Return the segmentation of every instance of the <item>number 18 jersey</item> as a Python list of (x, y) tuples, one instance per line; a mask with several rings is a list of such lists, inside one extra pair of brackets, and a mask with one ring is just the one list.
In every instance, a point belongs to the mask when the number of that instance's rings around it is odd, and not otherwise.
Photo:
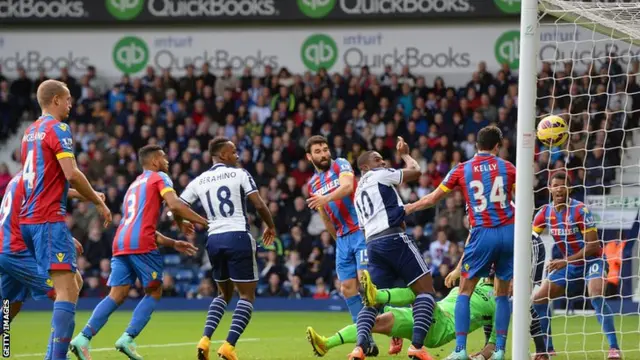
[(449, 192), (459, 185), (464, 195), (467, 204), (470, 226), (475, 227), (494, 228), (514, 223), (514, 208), (512, 204), (512, 191), (515, 186), (515, 178), (516, 170), (514, 164), (488, 153), (477, 153), (472, 159), (457, 165), (449, 172), (439, 187), (442, 191)]
[(257, 187), (251, 175), (245, 169), (231, 167), (218, 163), (191, 181), (181, 195), (181, 199), (190, 204), (194, 203), (199, 199), (207, 215), (209, 224), (208, 235), (239, 231), (249, 231), (249, 227), (246, 212), (246, 200), (247, 196), (257, 191)]
[(393, 227), (398, 227), (403, 224), (405, 215), (403, 202), (396, 190), (394, 187), (402, 182), (402, 171), (389, 168), (377, 168), (369, 171), (363, 175), (358, 184), (356, 192), (354, 197), (356, 205), (356, 210), (360, 227), (364, 230), (367, 241), (373, 236)]

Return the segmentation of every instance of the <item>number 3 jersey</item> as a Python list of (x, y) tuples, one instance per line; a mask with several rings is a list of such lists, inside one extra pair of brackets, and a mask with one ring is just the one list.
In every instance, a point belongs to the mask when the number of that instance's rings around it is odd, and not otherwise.
[(147, 253), (157, 249), (156, 240), (156, 229), (161, 210), (163, 195), (170, 191), (174, 191), (172, 181), (166, 173), (146, 170), (129, 186), (124, 198), (122, 208), (122, 218), (114, 238), (112, 250), (114, 256), (121, 255)]
[(449, 192), (459, 185), (466, 200), (470, 225), (473, 228), (478, 227), (493, 228), (514, 223), (514, 208), (512, 204), (512, 192), (515, 186), (515, 180), (516, 168), (512, 163), (488, 153), (477, 153), (472, 159), (457, 165), (449, 172), (439, 187), (445, 192)]
[(23, 167), (23, 187), (25, 200), (20, 213), (20, 224), (38, 224), (48, 222), (60, 222), (65, 221), (67, 197), (69, 184), (58, 161), (60, 159), (73, 157), (73, 142), (71, 132), (68, 125), (57, 120), (49, 115), (43, 115), (26, 129), (22, 139), (21, 150), (21, 159)]
[(199, 199), (207, 215), (209, 224), (208, 235), (239, 231), (245, 232), (250, 230), (246, 213), (246, 200), (247, 196), (257, 191), (256, 185), (250, 174), (244, 169), (232, 167), (219, 163), (200, 175), (190, 182), (180, 197), (189, 204), (193, 204)]
[(395, 186), (402, 182), (402, 171), (389, 168), (377, 168), (369, 171), (363, 175), (358, 184), (354, 198), (356, 203), (356, 210), (359, 224), (364, 231), (367, 240), (383, 231), (393, 227), (398, 227), (403, 224), (405, 215), (403, 202), (396, 190)]

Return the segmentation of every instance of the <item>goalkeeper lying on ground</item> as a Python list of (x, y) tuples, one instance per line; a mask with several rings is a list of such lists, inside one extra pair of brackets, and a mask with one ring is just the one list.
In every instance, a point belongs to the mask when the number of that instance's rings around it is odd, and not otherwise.
[[(410, 289), (404, 288), (383, 290), (375, 290), (374, 299), (367, 299), (378, 305), (384, 305), (383, 312), (377, 316), (373, 332), (399, 338), (412, 339), (413, 319), (413, 313), (411, 308), (394, 307), (411, 303), (414, 295)], [(493, 330), (493, 323), (496, 306), (493, 294), (493, 278), (488, 278), (480, 282), (476, 287), (470, 299), (471, 320), (470, 327), (471, 332), (483, 327), (486, 335), (486, 347), (471, 359), (490, 359), (494, 349), (496, 336)], [(432, 325), (423, 344), (430, 349), (440, 347), (456, 339), (454, 319), (455, 306), (459, 288), (455, 287), (451, 291), (448, 296), (438, 302), (434, 310)], [(312, 327), (307, 328), (307, 338), (317, 356), (324, 356), (330, 349), (344, 344), (355, 343), (357, 338), (357, 329), (355, 324), (351, 324), (328, 338), (318, 335)], [(545, 350), (543, 335), (540, 329), (539, 321), (535, 319), (531, 325), (531, 333), (535, 343), (537, 354), (534, 360), (548, 360)]]

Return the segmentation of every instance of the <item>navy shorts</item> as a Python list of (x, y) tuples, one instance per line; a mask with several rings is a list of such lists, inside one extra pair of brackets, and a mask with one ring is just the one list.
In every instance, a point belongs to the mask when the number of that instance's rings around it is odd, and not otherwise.
[(134, 254), (129, 254), (114, 256), (111, 260), (111, 265), (112, 271), (108, 280), (108, 286), (112, 287), (117, 286), (134, 285), (137, 278), (140, 280), (144, 288), (153, 288), (162, 284), (163, 276), (163, 257), (158, 250), (154, 250), (148, 253)]
[(53, 298), (54, 294), (52, 282), (47, 273), (43, 272), (39, 270), (33, 255), (28, 249), (20, 252), (12, 254), (4, 253), (0, 255), (0, 297), (7, 299), (11, 302), (24, 302), (29, 294), (36, 300), (44, 299), (48, 297)]
[(543, 279), (545, 267), (546, 254), (546, 250), (544, 244), (540, 238), (540, 237), (534, 238), (532, 244), (532, 274), (531, 274), (534, 285), (540, 285)]
[(52, 222), (54, 223), (30, 224), (26, 224), (20, 225), (21, 232), (27, 246), (32, 252), (40, 270), (46, 272), (60, 270), (67, 270), (75, 273), (77, 265), (76, 260), (77, 251), (71, 234), (65, 222)]
[(493, 228), (486, 228), (480, 227), (472, 229), (469, 242), (464, 250), (464, 260), (461, 272), (462, 276), (466, 278), (487, 277), (492, 267), (495, 266), (495, 273), (496, 277), (502, 280), (507, 281), (512, 279), (513, 275), (514, 237), (514, 224)]
[(406, 286), (409, 286), (423, 276), (431, 273), (428, 266), (421, 255), (412, 238), (404, 233), (399, 234), (393, 234), (372, 240), (367, 243), (368, 269), (373, 283), (380, 289), (384, 289), (393, 288), (397, 279), (402, 279)]
[(214, 279), (218, 282), (223, 282), (229, 280), (236, 282), (254, 282), (258, 281), (258, 270), (256, 258), (256, 254), (257, 246), (255, 241), (248, 232), (240, 231), (215, 234), (210, 234), (207, 241), (207, 249), (210, 262), (212, 266)]

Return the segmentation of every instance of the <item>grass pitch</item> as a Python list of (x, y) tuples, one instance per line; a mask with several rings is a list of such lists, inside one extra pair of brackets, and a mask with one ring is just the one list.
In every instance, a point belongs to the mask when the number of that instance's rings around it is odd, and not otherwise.
[[(348, 313), (314, 312), (256, 312), (237, 346), (238, 357), (242, 360), (277, 360), (314, 359), (313, 352), (305, 337), (306, 326), (312, 326), (320, 333), (328, 337), (351, 322)], [(200, 339), (207, 309), (200, 312), (159, 312), (154, 314), (149, 324), (136, 341), (140, 347), (139, 352), (145, 359), (160, 360), (196, 359), (196, 344)], [(594, 316), (579, 316), (570, 317), (558, 316), (553, 321), (554, 344), (559, 354), (554, 359), (606, 359), (606, 341)], [(51, 314), (46, 312), (24, 312), (19, 315), (11, 326), (11, 359), (43, 359), (50, 328)], [(94, 359), (99, 360), (119, 359), (124, 360), (125, 356), (116, 351), (113, 346), (118, 337), (123, 333), (130, 319), (131, 311), (117, 311), (105, 327), (92, 342)], [(616, 327), (624, 359), (640, 359), (640, 318), (634, 315), (616, 318)], [(211, 358), (216, 359), (215, 350), (226, 337), (232, 314), (227, 312), (213, 338)], [(376, 339), (382, 353), (377, 359), (404, 359), (406, 352), (394, 357), (386, 355), (389, 340), (377, 334)], [(354, 345), (348, 344), (331, 350), (324, 359), (344, 359)], [(469, 336), (469, 351), (475, 351), (484, 345), (484, 335), (481, 329)], [(442, 359), (448, 355), (453, 346), (453, 342), (443, 347), (429, 350), (435, 359)], [(80, 331), (88, 319), (90, 312), (78, 312), (74, 335)], [(405, 341), (404, 352), (410, 341)]]

